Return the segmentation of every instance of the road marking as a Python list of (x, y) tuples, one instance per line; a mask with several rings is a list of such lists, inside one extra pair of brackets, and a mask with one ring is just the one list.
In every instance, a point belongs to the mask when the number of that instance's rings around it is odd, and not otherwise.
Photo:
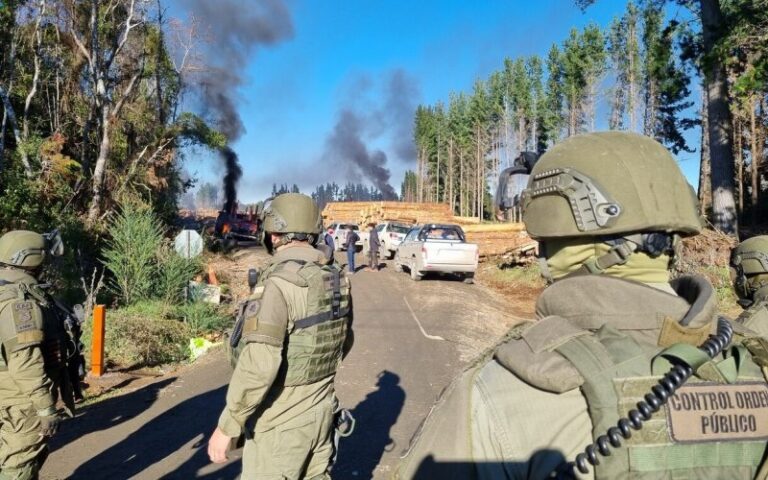
[(406, 297), (403, 297), (404, 301), (421, 332), (427, 339), (445, 341), (444, 337), (433, 335), (427, 334), (409, 303)]

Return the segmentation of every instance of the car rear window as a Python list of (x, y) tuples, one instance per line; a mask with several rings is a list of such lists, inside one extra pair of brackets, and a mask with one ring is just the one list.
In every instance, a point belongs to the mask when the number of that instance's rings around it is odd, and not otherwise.
[(437, 227), (424, 229), (419, 236), (421, 239), (438, 240), (442, 240), (463, 241), (463, 236), (457, 228), (448, 226), (449, 227)]
[(388, 231), (397, 233), (406, 234), (410, 229), (410, 227), (403, 225), (390, 224), (388, 227)]

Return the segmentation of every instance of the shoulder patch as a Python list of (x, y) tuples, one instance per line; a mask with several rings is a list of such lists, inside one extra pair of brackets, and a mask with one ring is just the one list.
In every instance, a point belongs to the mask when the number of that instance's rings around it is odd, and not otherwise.
[[(42, 314), (38, 306), (33, 301), (18, 301), (8, 305), (13, 321), (13, 331), (14, 343), (20, 347), (32, 344), (40, 343), (43, 339), (43, 327)], [(2, 336), (7, 336), (12, 332), (7, 332)], [(11, 339), (3, 339), (7, 341)]]
[(16, 332), (18, 334), (38, 328), (39, 330), (39, 325), (35, 325), (35, 321), (33, 312), (35, 307), (32, 301), (26, 301), (22, 302), (17, 302), (12, 305), (12, 311)]

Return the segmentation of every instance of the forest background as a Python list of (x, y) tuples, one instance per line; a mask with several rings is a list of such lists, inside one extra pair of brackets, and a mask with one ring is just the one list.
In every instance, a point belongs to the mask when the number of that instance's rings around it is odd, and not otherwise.
[[(244, 82), (227, 69), (206, 63), (203, 53), (208, 43), (216, 41), (193, 15), (184, 22), (169, 16), (163, 0), (1, 0), (0, 9), (0, 223), (3, 231), (21, 227), (41, 231), (60, 227), (70, 248), (57, 270), (57, 282), (69, 290), (69, 297), (94, 299), (102, 281), (111, 286), (117, 302), (129, 303), (112, 268), (105, 277), (103, 267), (116, 243), (115, 229), (148, 214), (151, 227), (163, 238), (175, 227), (180, 205), (216, 206), (224, 202), (224, 187), (213, 182), (196, 186), (184, 167), (190, 147), (222, 151), (243, 133), (231, 92)], [(627, 4), (625, 12), (605, 28), (592, 24), (566, 32), (545, 57), (506, 58), (488, 78), (478, 78), (470, 92), (456, 91), (443, 101), (417, 107), (412, 126), (416, 167), (406, 175), (398, 193), (387, 182), (322, 184), (310, 192), (321, 204), (332, 200), (387, 199), (445, 202), (459, 215), (491, 218), (491, 192), (499, 171), (523, 150), (543, 151), (570, 135), (594, 130), (607, 119), (608, 128), (640, 132), (658, 139), (674, 152), (695, 151), (701, 156), (699, 202), (713, 226), (731, 235), (757, 229), (765, 211), (765, 162), (768, 125), (768, 0), (644, 0)], [(243, 61), (255, 45), (272, 43), (286, 37), (285, 7), (279, 2), (265, 2), (246, 42), (231, 44), (233, 61)], [(701, 127), (701, 142), (692, 146), (685, 131)], [(299, 190), (288, 178), (286, 184), (274, 185), (272, 193)], [(164, 255), (160, 243), (147, 264)], [(588, 12), (592, 0), (577, 0), (577, 4)], [(673, 17), (668, 14), (672, 7), (688, 14)], [(369, 157), (374, 172), (378, 159)]]

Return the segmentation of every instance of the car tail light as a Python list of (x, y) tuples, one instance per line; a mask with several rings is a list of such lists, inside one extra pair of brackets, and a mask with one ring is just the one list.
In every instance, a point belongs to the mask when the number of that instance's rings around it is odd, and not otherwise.
[(393, 233), (389, 233), (389, 237), (392, 239), (398, 239), (397, 234)]
[(423, 245), (421, 251), (425, 258), (427, 255), (427, 248), (424, 246)]

